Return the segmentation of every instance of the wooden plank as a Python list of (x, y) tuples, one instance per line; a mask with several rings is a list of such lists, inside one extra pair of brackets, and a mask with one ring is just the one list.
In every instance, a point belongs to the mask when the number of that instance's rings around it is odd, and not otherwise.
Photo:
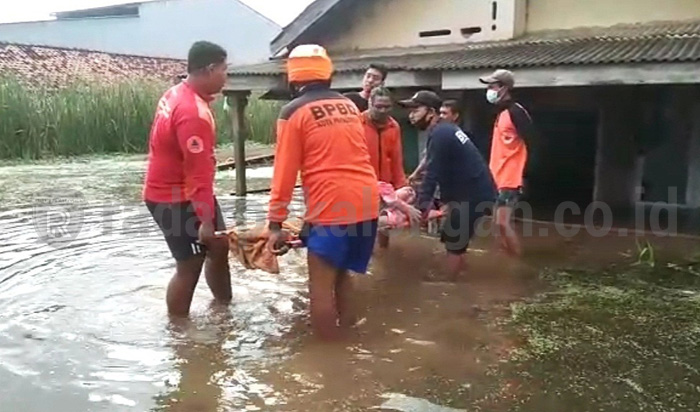
[[(232, 74), (228, 76), (226, 85), (224, 89), (225, 92), (234, 93), (244, 91), (268, 91), (272, 90), (286, 93), (287, 89), (287, 85), (285, 82), (285, 76), (281, 74), (273, 75), (244, 75)], [(391, 88), (410, 87), (440, 87), (441, 83), (441, 75), (439, 71), (393, 71), (387, 79), (386, 86)], [(361, 88), (364, 72), (345, 72), (335, 74), (332, 81), (332, 88), (339, 90), (357, 90)]]
[[(266, 163), (274, 160), (275, 154), (265, 154), (262, 155), (250, 157), (245, 160), (245, 165), (248, 166)], [(220, 163), (217, 167), (218, 171), (231, 169), (236, 167), (236, 161)]]
[[(267, 188), (252, 190), (251, 190), (246, 193), (251, 194), (256, 194), (267, 193), (271, 191), (271, 188), (269, 187)], [(299, 184), (300, 185), (295, 185), (294, 189), (297, 189), (303, 187)], [(233, 192), (235, 193), (230, 193), (231, 196), (237, 196), (237, 193)]]
[[(691, 84), (700, 83), (700, 62), (689, 62), (685, 63), (647, 63), (633, 64), (561, 66), (513, 69), (516, 79), (516, 88), (577, 86), (661, 84)], [(460, 70), (444, 72), (442, 78), (442, 89), (447, 90), (457, 90), (484, 89), (484, 85), (479, 82), (479, 78), (492, 70)]]
[(223, 91), (231, 93), (236, 92), (257, 91), (280, 90), (286, 90), (287, 86), (286, 85), (284, 76), (280, 74), (270, 75), (233, 75), (229, 74)]

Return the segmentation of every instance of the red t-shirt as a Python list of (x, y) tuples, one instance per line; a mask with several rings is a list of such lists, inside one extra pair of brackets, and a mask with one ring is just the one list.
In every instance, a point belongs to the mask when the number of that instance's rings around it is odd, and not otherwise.
[(212, 98), (199, 95), (187, 82), (183, 81), (166, 92), (160, 100), (150, 134), (148, 162), (143, 191), (143, 197), (145, 201), (164, 203), (192, 202), (200, 221), (214, 221), (214, 192), (213, 188), (216, 169), (214, 150), (216, 138), (215, 122), (209, 104)]

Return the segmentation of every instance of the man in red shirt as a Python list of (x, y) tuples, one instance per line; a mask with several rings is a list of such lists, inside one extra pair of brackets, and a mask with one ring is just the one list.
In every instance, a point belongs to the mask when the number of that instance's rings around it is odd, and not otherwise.
[[(407, 180), (404, 170), (401, 131), (400, 125), (390, 114), (393, 107), (393, 99), (389, 90), (382, 85), (371, 90), (369, 101), (369, 109), (361, 114), (363, 125), (371, 162), (379, 181), (391, 184), (394, 189), (399, 189), (407, 185)], [(377, 236), (377, 242), (380, 248), (385, 249), (389, 247), (389, 237), (387, 233), (379, 232)]]
[(226, 81), (227, 52), (219, 46), (208, 42), (195, 42), (188, 53), (188, 78), (167, 91), (159, 101), (149, 139), (149, 156), (143, 191), (143, 199), (163, 234), (173, 257), (176, 261), (176, 273), (169, 283), (166, 298), (169, 314), (177, 316), (187, 316), (202, 267), (206, 259), (205, 277), (217, 302), (228, 303), (232, 297), (228, 259), (228, 242), (226, 238), (215, 235), (215, 230), (225, 230), (223, 218), (215, 198), (213, 189), (216, 166), (214, 151), (216, 140), (216, 132), (214, 118), (209, 105), (215, 94), (220, 93)]

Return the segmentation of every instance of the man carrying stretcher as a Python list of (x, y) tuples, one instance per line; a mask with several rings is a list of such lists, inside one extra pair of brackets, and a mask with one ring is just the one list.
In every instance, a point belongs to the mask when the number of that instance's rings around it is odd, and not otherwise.
[(352, 320), (348, 312), (349, 294), (352, 288), (348, 271), (365, 274), (374, 248), (379, 210), (379, 196), (376, 176), (370, 160), (361, 119), (354, 103), (330, 88), (333, 65), (325, 49), (316, 45), (300, 45), (291, 52), (287, 62), (288, 80), (296, 98), (282, 109), (277, 124), (277, 142), (268, 216), (269, 226), (268, 250), (275, 253), (285, 245), (287, 235), (281, 228), (289, 214), (288, 207), (300, 171), (306, 207), (301, 238), (307, 248), (308, 254), (311, 323), (316, 333), (323, 339), (335, 339), (339, 337), (339, 326), (350, 326)]

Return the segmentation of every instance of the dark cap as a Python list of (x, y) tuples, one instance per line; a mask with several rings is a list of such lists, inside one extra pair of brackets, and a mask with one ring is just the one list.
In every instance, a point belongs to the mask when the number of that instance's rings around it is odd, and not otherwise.
[(427, 90), (422, 90), (413, 95), (410, 99), (404, 100), (399, 101), (399, 105), (409, 108), (413, 108), (421, 106), (426, 106), (435, 110), (439, 110), (442, 104), (442, 99), (435, 93), (431, 91)]
[(499, 83), (509, 88), (513, 88), (515, 83), (514, 76), (512, 72), (504, 69), (498, 69), (488, 76), (482, 77), (479, 79), (482, 83), (487, 84)]

